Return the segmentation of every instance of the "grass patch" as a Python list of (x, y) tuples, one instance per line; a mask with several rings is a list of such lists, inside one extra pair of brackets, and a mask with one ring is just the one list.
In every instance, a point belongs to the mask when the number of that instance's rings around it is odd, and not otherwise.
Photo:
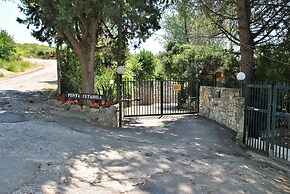
[(18, 72), (23, 72), (28, 69), (34, 67), (35, 67), (35, 65), (30, 63), (26, 61), (8, 61), (10, 62), (6, 61), (0, 60), (0, 68), (5, 69), (8, 71), (17, 73)]
[(4, 77), (4, 74), (2, 73), (0, 73), (0, 78)]

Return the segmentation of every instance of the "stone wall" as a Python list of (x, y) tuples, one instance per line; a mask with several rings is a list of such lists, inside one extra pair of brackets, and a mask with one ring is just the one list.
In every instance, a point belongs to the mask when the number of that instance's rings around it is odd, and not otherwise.
[(117, 106), (113, 105), (109, 107), (103, 108), (104, 107), (96, 108), (91, 108), (88, 106), (82, 106), (82, 107), (76, 104), (72, 105), (55, 100), (51, 100), (50, 104), (56, 105), (59, 109), (56, 111), (54, 111), (54, 113), (67, 115), (65, 116), (70, 117), (74, 117), (76, 118), (85, 120), (97, 125), (107, 127), (113, 128), (117, 128), (118, 126), (118, 117)]
[(243, 136), (244, 120), (244, 105), (245, 101), (243, 97), (240, 97), (239, 90), (240, 89), (225, 88), (206, 86), (201, 86), (200, 91), (200, 115), (208, 118), (228, 127), (237, 132), (237, 139), (242, 140)]

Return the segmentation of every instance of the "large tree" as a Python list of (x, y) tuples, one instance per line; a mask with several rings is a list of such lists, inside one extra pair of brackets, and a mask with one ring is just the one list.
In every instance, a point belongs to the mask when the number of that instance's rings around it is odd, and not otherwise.
[(240, 46), (241, 62), (241, 70), (247, 75), (245, 83), (251, 83), (254, 65), (254, 52), (257, 46), (272, 43), (279, 43), (286, 34), (289, 29), (289, 22), (290, 10), (289, 12), (290, 5), (289, 0), (237, 0), (233, 1), (223, 0), (218, 1), (216, 0), (199, 0), (207, 14), (228, 39)]
[(202, 45), (204, 44), (217, 45), (217, 46), (223, 43), (224, 37), (221, 36), (221, 32), (219, 30), (214, 24), (209, 17), (206, 16), (198, 3), (198, 0), (176, 0), (174, 4), (170, 8), (170, 10), (165, 13), (163, 21), (162, 26), (165, 32), (164, 38), (166, 42), (172, 41), (181, 44), (185, 44)]
[(56, 36), (63, 40), (66, 44), (70, 46), (79, 59), (82, 67), (82, 91), (85, 93), (94, 93), (94, 87), (95, 57), (96, 45), (105, 34), (112, 36), (118, 33), (119, 28), (119, 41), (126, 41), (126, 38), (140, 37), (145, 38), (155, 30), (160, 28), (158, 24), (165, 3), (161, 0), (144, 0), (140, 1), (128, 0), (115, 0), (111, 1), (99, 0), (88, 0), (84, 1), (70, 0), (21, 0), (22, 4), (20, 7), (21, 11), (25, 13), (26, 19), (19, 21), (25, 24), (29, 27), (31, 25), (36, 27), (32, 34), (42, 41), (50, 40), (51, 37)]

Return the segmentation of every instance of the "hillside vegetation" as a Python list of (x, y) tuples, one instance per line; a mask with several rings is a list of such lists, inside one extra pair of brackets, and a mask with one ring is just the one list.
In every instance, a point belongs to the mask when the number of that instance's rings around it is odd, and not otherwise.
[(56, 48), (43, 45), (35, 44), (30, 44), (24, 43), (26, 44), (18, 44), (16, 45), (16, 49), (17, 53), (19, 53), (22, 57), (31, 58), (44, 58), (42, 59), (54, 58), (55, 56), (55, 49)]
[(0, 78), (8, 76), (16, 73), (23, 72), (27, 71), (27, 70), (35, 67), (35, 65), (23, 60), (23, 58), (40, 58), (47, 59), (54, 58), (55, 56), (54, 48), (47, 46), (35, 44), (17, 44), (13, 39), (7, 32), (8, 31), (2, 30), (0, 28)]

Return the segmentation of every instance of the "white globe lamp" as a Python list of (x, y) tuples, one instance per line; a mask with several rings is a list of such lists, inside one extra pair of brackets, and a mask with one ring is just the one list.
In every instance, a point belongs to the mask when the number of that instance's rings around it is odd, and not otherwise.
[(125, 67), (123, 66), (118, 66), (117, 68), (117, 72), (119, 75), (123, 75), (125, 72)]
[(236, 77), (237, 77), (237, 80), (241, 81), (245, 80), (246, 76), (244, 72), (239, 72)]

